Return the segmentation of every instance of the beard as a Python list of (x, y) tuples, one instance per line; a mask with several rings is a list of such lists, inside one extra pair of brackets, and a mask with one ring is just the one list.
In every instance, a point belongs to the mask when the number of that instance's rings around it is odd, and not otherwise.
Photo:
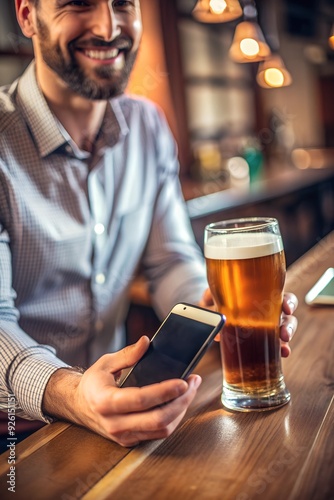
[(132, 42), (130, 38), (125, 36), (120, 35), (116, 39), (109, 43), (98, 39), (90, 40), (90, 44), (97, 48), (102, 47), (107, 48), (118, 47), (122, 47), (124, 55), (125, 63), (122, 69), (116, 69), (112, 66), (101, 66), (93, 70), (96, 79), (86, 74), (85, 69), (79, 65), (75, 56), (75, 47), (76, 41), (72, 41), (68, 46), (68, 59), (67, 61), (59, 45), (51, 42), (49, 29), (41, 19), (37, 17), (37, 22), (39, 31), (41, 55), (44, 61), (68, 86), (71, 90), (82, 97), (92, 100), (107, 100), (123, 93), (126, 87), (139, 50), (131, 52)]

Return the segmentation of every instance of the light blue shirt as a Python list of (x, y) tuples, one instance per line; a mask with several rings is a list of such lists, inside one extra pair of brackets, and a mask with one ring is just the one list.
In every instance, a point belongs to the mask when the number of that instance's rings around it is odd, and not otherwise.
[(197, 302), (207, 286), (201, 252), (195, 244), (179, 185), (176, 148), (165, 119), (153, 104), (145, 100), (124, 96), (110, 101), (92, 154), (80, 150), (51, 112), (36, 82), (33, 62), (20, 79), (0, 91), (0, 386), (0, 409), (7, 409), (7, 394), (15, 394), (18, 414), (48, 421), (41, 411), (43, 392), (51, 374), (61, 366), (76, 365), (87, 367), (103, 354), (121, 348), (125, 342), (123, 323), (127, 312), (129, 288), (140, 266), (148, 280), (153, 303), (158, 313), (164, 316), (177, 301)]

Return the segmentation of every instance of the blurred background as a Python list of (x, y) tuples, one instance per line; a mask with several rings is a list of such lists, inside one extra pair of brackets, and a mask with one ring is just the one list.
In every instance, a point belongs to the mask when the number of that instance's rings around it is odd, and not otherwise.
[[(178, 144), (181, 182), (197, 240), (202, 247), (205, 223), (225, 218), (253, 215), (268, 215), (277, 217), (281, 225), (289, 265), (334, 227), (334, 0), (141, 0), (144, 29), (143, 42), (128, 91), (153, 100), (163, 109)], [(23, 37), (16, 23), (14, 1), (2, 1), (0, 8), (0, 85), (8, 84), (21, 74), (32, 58), (31, 42)]]

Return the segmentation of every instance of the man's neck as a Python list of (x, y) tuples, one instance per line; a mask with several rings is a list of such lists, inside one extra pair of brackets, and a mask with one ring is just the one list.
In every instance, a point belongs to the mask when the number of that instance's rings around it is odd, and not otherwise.
[(67, 87), (58, 81), (50, 79), (46, 85), (43, 78), (39, 78), (37, 70), (37, 77), (39, 84), (51, 110), (63, 126), (80, 149), (90, 152), (93, 152), (96, 138), (100, 130), (108, 101), (93, 101), (82, 97), (74, 93)]
[(106, 108), (106, 101), (92, 101), (84, 100), (79, 102), (75, 99), (69, 102), (65, 101), (61, 103), (49, 102), (48, 103), (52, 111), (77, 145), (81, 149), (89, 152), (93, 152), (96, 138), (100, 130)]

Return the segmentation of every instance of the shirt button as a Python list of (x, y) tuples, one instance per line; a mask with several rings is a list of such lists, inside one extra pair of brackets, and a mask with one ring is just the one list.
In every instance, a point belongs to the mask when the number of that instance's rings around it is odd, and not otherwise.
[(105, 274), (101, 273), (100, 273), (96, 275), (95, 280), (97, 284), (102, 285), (105, 283), (106, 279), (106, 278)]
[(105, 229), (104, 225), (101, 223), (97, 223), (94, 227), (94, 232), (98, 235), (102, 235), (104, 233)]
[(72, 153), (72, 148), (69, 144), (67, 145), (66, 145), (65, 149), (67, 153)]

